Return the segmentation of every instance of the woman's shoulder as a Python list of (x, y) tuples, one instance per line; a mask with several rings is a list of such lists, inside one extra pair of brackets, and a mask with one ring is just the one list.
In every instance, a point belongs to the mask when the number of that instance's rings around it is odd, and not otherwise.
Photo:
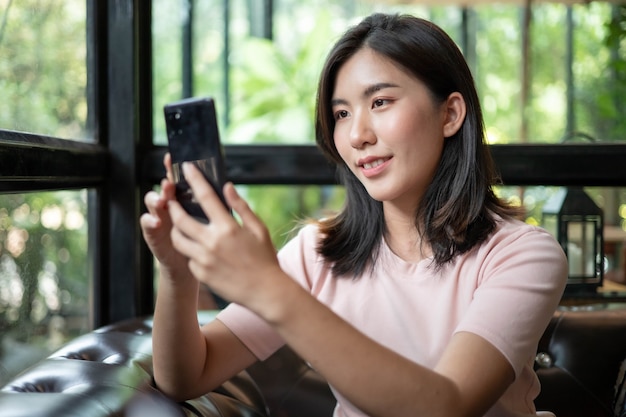
[(526, 223), (518, 219), (508, 218), (496, 217), (496, 229), (483, 245), (482, 250), (493, 253), (504, 253), (518, 257), (538, 257), (542, 258), (549, 257), (560, 263), (566, 263), (565, 254), (561, 246), (555, 238), (545, 229), (539, 226)]
[(491, 237), (495, 237), (500, 239), (509, 238), (513, 239), (520, 238), (545, 238), (554, 242), (557, 243), (553, 236), (545, 229), (540, 226), (527, 223), (517, 218), (506, 218), (498, 216), (494, 216), (496, 227)]
[(309, 221), (299, 224), (292, 232), (292, 237), (289, 241), (288, 244), (292, 242), (297, 242), (300, 244), (304, 244), (317, 246), (318, 243), (321, 237), (321, 233), (320, 231), (319, 224), (314, 221)]
[(278, 254), (278, 258), (282, 268), (286, 273), (299, 282), (306, 288), (312, 289), (328, 281), (330, 274), (330, 270), (318, 250), (320, 239), (322, 235), (318, 225), (314, 223), (307, 223), (299, 226), (298, 230), (294, 230), (295, 235), (281, 248)]
[(318, 248), (321, 237), (320, 229), (317, 223), (309, 221), (300, 225), (292, 230), (292, 236), (283, 247), (279, 250), (279, 256), (291, 258), (298, 257), (303, 258), (314, 259), (318, 257)]

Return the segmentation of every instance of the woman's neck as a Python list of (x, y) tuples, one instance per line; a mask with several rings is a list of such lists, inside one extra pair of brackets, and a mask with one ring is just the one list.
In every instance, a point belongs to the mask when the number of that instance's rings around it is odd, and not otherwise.
[(408, 262), (418, 262), (432, 255), (429, 244), (423, 240), (416, 226), (414, 213), (408, 213), (386, 207), (384, 211), (386, 230), (385, 239), (388, 246), (395, 255)]

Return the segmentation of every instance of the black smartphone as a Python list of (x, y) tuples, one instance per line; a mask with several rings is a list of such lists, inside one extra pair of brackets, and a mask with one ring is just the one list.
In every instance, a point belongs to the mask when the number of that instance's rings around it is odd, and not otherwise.
[(193, 97), (164, 105), (164, 112), (168, 141), (168, 146), (171, 157), (173, 178), (176, 188), (176, 197), (182, 206), (190, 215), (207, 222), (209, 221), (199, 204), (195, 199), (191, 190), (182, 173), (182, 162), (190, 162), (200, 169), (206, 179), (218, 194), (224, 205), (228, 208), (223, 195), (223, 186), (226, 180), (224, 157), (223, 149), (220, 138), (215, 105), (213, 97)]

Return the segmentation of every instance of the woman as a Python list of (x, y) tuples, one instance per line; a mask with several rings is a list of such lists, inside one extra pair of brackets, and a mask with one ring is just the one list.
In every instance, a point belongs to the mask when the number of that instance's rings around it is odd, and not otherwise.
[[(482, 115), (470, 71), (454, 42), (434, 24), (411, 16), (374, 14), (346, 32), (329, 53), (318, 87), (316, 142), (329, 159), (337, 164), (347, 195), (344, 208), (336, 216), (308, 224), (276, 255), (266, 228), (229, 183), (223, 189), (228, 203), (241, 219), (237, 223), (194, 167), (184, 166), (186, 176), (211, 223), (200, 225), (175, 202), (172, 182), (163, 180), (161, 194), (147, 193), (145, 200), (149, 211), (140, 219), (145, 238), (162, 266), (154, 320), (154, 370), (156, 383), (163, 392), (178, 400), (203, 394), (286, 343), (327, 379), (338, 400), (335, 416), (536, 416), (533, 401), (540, 389), (532, 367), (537, 344), (560, 299), (568, 271), (564, 253), (548, 233), (513, 218), (518, 213), (495, 196), (491, 188), (497, 178), (484, 139)], [(195, 302), (199, 281), (232, 302), (215, 320), (199, 329)]]

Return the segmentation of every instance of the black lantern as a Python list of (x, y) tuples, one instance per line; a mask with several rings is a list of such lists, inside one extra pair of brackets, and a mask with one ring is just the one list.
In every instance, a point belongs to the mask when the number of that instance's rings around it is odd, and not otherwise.
[(550, 199), (546, 203), (543, 209), (543, 227), (551, 233), (560, 243), (568, 258), (569, 275), (566, 292), (594, 292), (602, 285), (604, 264), (603, 241), (603, 212), (585, 192), (581, 187), (568, 187), (561, 189)]

